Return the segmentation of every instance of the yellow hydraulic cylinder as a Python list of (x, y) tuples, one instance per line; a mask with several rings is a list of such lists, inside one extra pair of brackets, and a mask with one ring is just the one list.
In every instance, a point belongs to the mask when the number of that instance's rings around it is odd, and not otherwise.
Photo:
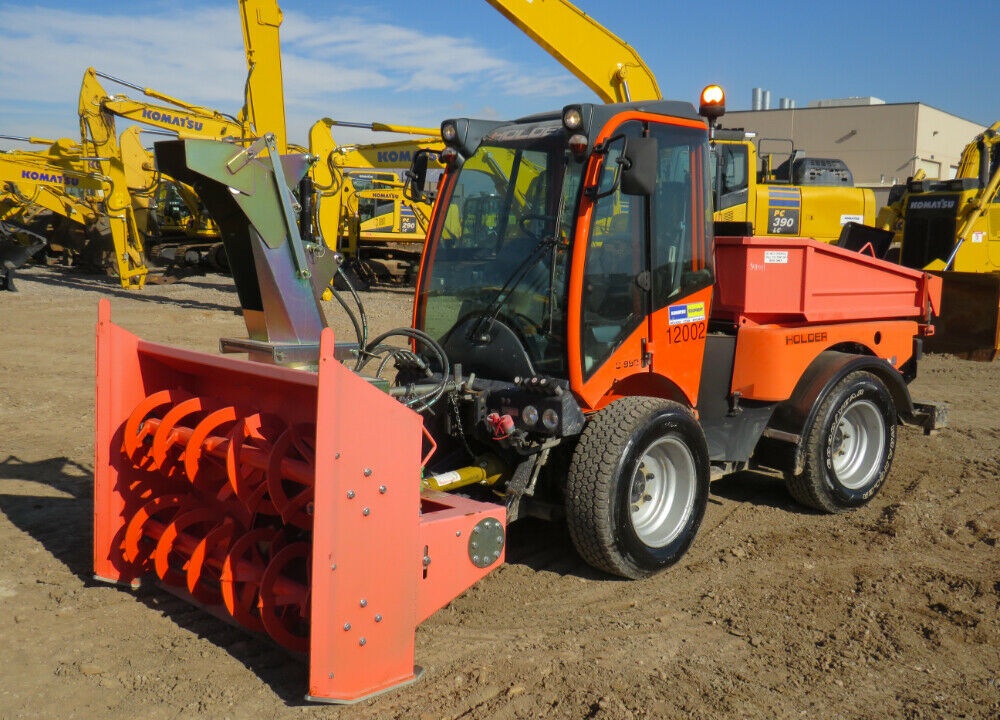
[(490, 456), (479, 457), (479, 463), (454, 470), (437, 474), (431, 474), (424, 477), (422, 481), (423, 488), (441, 491), (450, 491), (462, 487), (477, 484), (494, 485), (502, 476), (505, 468), (498, 458)]

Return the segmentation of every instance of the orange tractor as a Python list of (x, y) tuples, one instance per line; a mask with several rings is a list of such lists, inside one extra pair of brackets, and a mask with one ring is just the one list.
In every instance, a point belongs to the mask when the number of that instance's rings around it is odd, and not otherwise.
[[(350, 703), (414, 680), (414, 634), (417, 624), (504, 561), (507, 524), (526, 515), (565, 519), (579, 554), (596, 568), (628, 578), (643, 578), (676, 563), (696, 537), (714, 477), (759, 467), (783, 473), (795, 499), (825, 512), (843, 512), (872, 500), (890, 473), (900, 423), (932, 429), (943, 424), (942, 408), (914, 403), (908, 391), (940, 292), (939, 280), (924, 273), (809, 239), (712, 236), (710, 128), (688, 102), (651, 101), (602, 105), (580, 104), (510, 122), (450, 120), (441, 125), (446, 163), (416, 290), (413, 326), (369, 339), (363, 316), (354, 315), (355, 342), (335, 342), (319, 300), (337, 269), (336, 255), (299, 237), (292, 190), (307, 168), (308, 156), (280, 156), (268, 136), (248, 148), (196, 138), (156, 144), (159, 169), (195, 187), (221, 228), (250, 336), (222, 341), (222, 351), (246, 353), (248, 358), (222, 357), (146, 342), (110, 322), (109, 304), (102, 303), (98, 328), (94, 572), (101, 579), (131, 584), (145, 577), (309, 658), (309, 699)], [(724, 108), (720, 94), (700, 112), (713, 120)], [(424, 173), (419, 155), (410, 174), (415, 193)]]

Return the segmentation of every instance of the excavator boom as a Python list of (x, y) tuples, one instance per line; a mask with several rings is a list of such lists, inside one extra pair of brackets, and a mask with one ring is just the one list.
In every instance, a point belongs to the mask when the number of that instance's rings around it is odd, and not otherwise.
[[(199, 137), (221, 139), (229, 137), (241, 138), (245, 133), (245, 129), (237, 119), (218, 111), (189, 103), (147, 87), (143, 87), (98, 71), (91, 67), (86, 70), (81, 92), (86, 94), (80, 101), (97, 106), (118, 117), (173, 132), (182, 137)], [(167, 105), (154, 104), (143, 100), (133, 99), (121, 94), (111, 95), (101, 84), (99, 78), (139, 91), (146, 97), (161, 101)]]
[(639, 55), (631, 46), (570, 3), (563, 0), (543, 0), (539, 3), (528, 0), (486, 0), (496, 9), (563, 65), (607, 103), (661, 99), (661, 93), (654, 75)]

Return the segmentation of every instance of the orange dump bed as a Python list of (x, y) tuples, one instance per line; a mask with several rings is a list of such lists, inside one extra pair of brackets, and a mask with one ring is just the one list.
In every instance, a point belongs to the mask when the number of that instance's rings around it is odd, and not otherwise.
[(744, 324), (801, 323), (827, 323), (884, 319), (907, 319), (926, 320), (928, 304), (936, 313), (940, 307), (941, 283), (939, 278), (867, 255), (805, 238), (717, 237), (715, 241), (716, 282), (712, 318)]

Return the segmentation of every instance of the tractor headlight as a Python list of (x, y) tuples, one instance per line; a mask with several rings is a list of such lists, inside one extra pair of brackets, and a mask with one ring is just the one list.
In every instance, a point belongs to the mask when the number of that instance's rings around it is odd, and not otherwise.
[(525, 426), (532, 427), (538, 423), (539, 417), (539, 413), (536, 407), (529, 405), (524, 407), (521, 413), (521, 419)]
[(542, 414), (541, 422), (543, 427), (550, 432), (555, 432), (559, 426), (559, 414), (554, 408), (547, 408)]
[(582, 125), (582, 115), (580, 109), (575, 106), (570, 106), (564, 109), (562, 120), (565, 128), (568, 130), (573, 131), (578, 130)]
[(441, 126), (441, 138), (447, 143), (453, 142), (457, 137), (457, 128), (454, 122), (446, 121)]

